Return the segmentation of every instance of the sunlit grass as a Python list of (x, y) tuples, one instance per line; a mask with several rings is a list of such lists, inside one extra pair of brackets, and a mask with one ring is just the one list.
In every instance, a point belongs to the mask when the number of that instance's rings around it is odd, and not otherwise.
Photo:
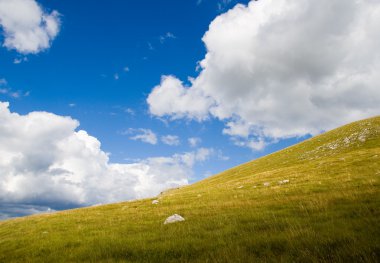
[[(160, 203), (154, 206), (151, 199), (74, 210), (22, 218), (0, 222), (0, 262), (70, 262), (74, 261), (95, 262), (303, 262), (378, 262), (380, 258), (380, 116), (348, 125), (279, 152), (242, 165), (187, 187), (168, 191), (158, 197)], [(184, 217), (187, 221), (166, 225), (162, 224), (166, 218), (175, 213)], [(279, 184), (282, 180), (289, 180), (289, 183)]]

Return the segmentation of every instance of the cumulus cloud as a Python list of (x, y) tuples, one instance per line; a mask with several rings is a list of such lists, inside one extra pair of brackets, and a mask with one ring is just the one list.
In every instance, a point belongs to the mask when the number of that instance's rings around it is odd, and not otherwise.
[(192, 168), (196, 162), (202, 162), (211, 156), (212, 150), (202, 148), (192, 152), (178, 154), (168, 157), (158, 157), (141, 160), (128, 164), (110, 163), (108, 155), (102, 150), (100, 142), (94, 137), (89, 135), (86, 131), (78, 130), (79, 122), (69, 117), (65, 117), (46, 112), (32, 112), (26, 115), (21, 115), (10, 112), (8, 103), (0, 102), (0, 218), (5, 218), (15, 214), (20, 215), (95, 204), (115, 202), (132, 199), (153, 196), (165, 189), (187, 184), (188, 178), (192, 176)]
[(192, 138), (188, 138), (188, 142), (191, 148), (192, 147), (196, 147), (202, 142), (201, 138), (197, 137), (190, 137)]
[(176, 146), (180, 144), (180, 140), (178, 136), (172, 135), (161, 136), (161, 141), (165, 144), (172, 146)]
[(139, 140), (143, 142), (155, 145), (158, 141), (157, 136), (153, 131), (149, 129), (144, 129), (142, 128), (136, 129), (131, 128), (126, 131), (122, 133), (125, 135), (130, 134), (134, 134), (134, 136), (128, 137), (132, 140)]
[(192, 119), (203, 120), (207, 118), (208, 110), (212, 106), (212, 101), (207, 99), (201, 89), (197, 89), (185, 87), (180, 80), (173, 76), (163, 76), (161, 80), (161, 84), (155, 87), (150, 94), (147, 99), (149, 105), (149, 109), (152, 114), (160, 117), (169, 116), (173, 119), (177, 119), (186, 117)]
[(3, 30), (4, 40), (3, 46), (9, 49), (13, 49), (22, 54), (37, 53), (49, 48), (52, 42), (58, 34), (60, 30), (60, 16), (57, 11), (47, 12), (34, 0), (0, 0), (0, 26)]
[(147, 100), (151, 114), (172, 119), (186, 118), (201, 121), (214, 117), (224, 122), (226, 126), (223, 133), (232, 137), (235, 144), (261, 150), (267, 144), (279, 139), (316, 134), (343, 124), (380, 113), (380, 58), (378, 50), (380, 43), (380, 2), (370, 0), (354, 1), (324, 0), (320, 1), (304, 0), (297, 1), (275, 0), (251, 1), (247, 6), (239, 4), (229, 11), (217, 17), (211, 24), (203, 39), (207, 49), (206, 57), (200, 62), (201, 72), (188, 86), (174, 76), (163, 76), (160, 84), (154, 87)]

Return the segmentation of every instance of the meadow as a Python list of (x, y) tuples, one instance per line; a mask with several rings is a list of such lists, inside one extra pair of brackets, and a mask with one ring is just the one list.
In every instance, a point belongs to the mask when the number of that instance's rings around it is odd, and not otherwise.
[[(71, 210), (8, 220), (0, 222), (0, 262), (380, 262), (380, 116), (350, 124), (325, 133), (283, 150), (228, 170), (191, 185), (166, 191), (154, 198)], [(173, 214), (184, 216), (186, 221), (163, 225), (165, 218)], [(152, 204), (152, 200), (159, 200), (158, 204)]]

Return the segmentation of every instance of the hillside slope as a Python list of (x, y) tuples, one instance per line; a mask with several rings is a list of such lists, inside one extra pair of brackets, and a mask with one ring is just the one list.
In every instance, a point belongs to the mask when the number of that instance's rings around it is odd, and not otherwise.
[[(0, 262), (71, 262), (75, 261), (92, 262), (286, 262), (380, 262), (380, 116), (347, 125), (278, 152), (234, 168), (189, 186), (165, 192), (158, 197), (159, 203), (155, 205), (148, 199), (27, 217), (0, 222)], [(165, 218), (175, 213), (183, 216), (187, 221), (164, 225)]]

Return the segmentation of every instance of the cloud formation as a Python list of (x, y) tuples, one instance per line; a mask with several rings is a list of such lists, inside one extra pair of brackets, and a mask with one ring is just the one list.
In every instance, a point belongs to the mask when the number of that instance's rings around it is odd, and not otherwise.
[(86, 131), (78, 130), (79, 122), (69, 117), (65, 117), (46, 112), (32, 112), (26, 115), (21, 115), (10, 112), (8, 103), (0, 102), (0, 210), (0, 218), (5, 218), (17, 213), (19, 215), (37, 212), (55, 210), (101, 203), (108, 203), (153, 196), (165, 189), (187, 184), (189, 179), (192, 175), (192, 168), (196, 162), (201, 162), (210, 157), (213, 151), (209, 149), (203, 148), (187, 153), (178, 154), (168, 157), (158, 157), (146, 159), (127, 164), (110, 163), (108, 155), (102, 150), (100, 142), (94, 137), (89, 135)]
[(176, 39), (176, 37), (173, 33), (169, 32), (166, 33), (166, 34), (159, 37), (160, 43), (163, 44), (166, 40), (171, 39)]
[(14, 99), (17, 99), (21, 97), (29, 96), (30, 92), (23, 92), (19, 90), (17, 91), (15, 91), (10, 88), (6, 79), (2, 78), (1, 80), (0, 78), (0, 95), (5, 95)]
[(189, 139), (188, 137), (188, 142), (190, 147), (196, 147), (202, 142), (201, 138), (197, 137), (190, 137)]
[(170, 146), (178, 146), (180, 144), (180, 140), (178, 136), (174, 135), (166, 135), (161, 137), (161, 141), (165, 144), (169, 145)]
[(240, 4), (213, 20), (203, 38), (208, 53), (200, 63), (201, 73), (187, 85), (174, 76), (163, 76), (160, 84), (154, 87), (147, 100), (151, 114), (172, 119), (184, 118), (203, 121), (211, 117), (225, 122), (224, 134), (231, 136), (235, 144), (261, 150), (266, 144), (280, 139), (315, 134), (355, 120), (380, 114), (380, 58), (378, 50), (380, 43), (380, 2), (371, 0), (354, 1), (324, 0), (319, 1), (305, 0), (296, 1), (276, 0), (252, 1), (246, 6)]
[(138, 140), (146, 143), (153, 144), (153, 145), (157, 144), (158, 140), (157, 136), (152, 130), (143, 128), (135, 129), (131, 128), (124, 132), (123, 131), (123, 135), (132, 134), (134, 134), (134, 136), (128, 137), (132, 140)]
[(0, 26), (2, 29), (4, 37), (4, 41), (3, 46), (9, 49), (15, 50), (20, 53), (25, 54), (34, 53), (38, 53), (50, 47), (52, 42), (58, 34), (60, 30), (60, 14), (55, 10), (49, 13), (44, 10), (35, 0), (0, 0)]

